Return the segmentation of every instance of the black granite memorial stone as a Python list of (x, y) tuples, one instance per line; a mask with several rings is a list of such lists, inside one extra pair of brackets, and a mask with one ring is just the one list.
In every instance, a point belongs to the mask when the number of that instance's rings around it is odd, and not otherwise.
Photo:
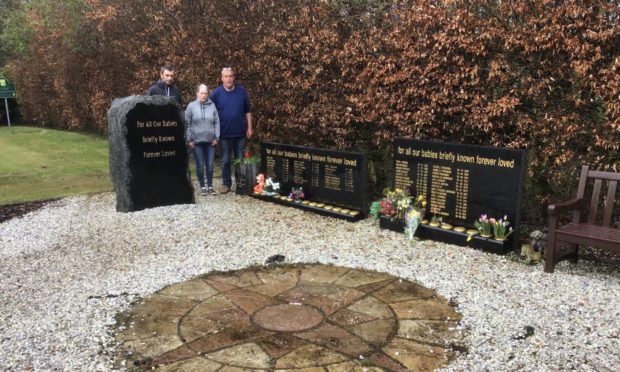
[(184, 136), (184, 123), (178, 105), (174, 100), (164, 96), (132, 96), (114, 100), (108, 112), (110, 167), (110, 171), (117, 198), (117, 211), (124, 212), (136, 211), (153, 207), (178, 204), (194, 203), (194, 193), (189, 177), (189, 167), (187, 151)]
[[(360, 153), (353, 152), (337, 151), (276, 143), (264, 142), (261, 146), (261, 172), (266, 176), (274, 179), (281, 184), (280, 194), (287, 195), (294, 188), (302, 187), (305, 194), (305, 199), (315, 202), (325, 203), (338, 208), (342, 207), (358, 212), (356, 219), (367, 214), (368, 210), (367, 193), (368, 174), (366, 156)], [(326, 212), (318, 208), (309, 208), (318, 213), (337, 216), (337, 213)]]
[(254, 185), (255, 185), (259, 167), (258, 164), (242, 164), (244, 163), (238, 165), (236, 170), (237, 174), (236, 183), (235, 194), (240, 195), (247, 195), (252, 193)]
[[(426, 218), (439, 217), (444, 222), (474, 230), (474, 222), (483, 214), (498, 219), (507, 216), (515, 232), (508, 243), (500, 243), (504, 248), (498, 249), (504, 251), (514, 248), (518, 242), (517, 233), (521, 216), (520, 212), (526, 165), (525, 150), (520, 150), (494, 147), (445, 143), (429, 141), (396, 139), (393, 146), (394, 187), (409, 191), (411, 195), (424, 195), (427, 201)], [(441, 239), (441, 230), (420, 226), (418, 236), (432, 238), (454, 243), (455, 236), (447, 236)]]

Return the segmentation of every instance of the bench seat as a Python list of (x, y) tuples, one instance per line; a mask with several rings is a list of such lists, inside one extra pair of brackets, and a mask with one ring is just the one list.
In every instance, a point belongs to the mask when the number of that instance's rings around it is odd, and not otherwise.
[(596, 246), (607, 249), (620, 251), (620, 230), (615, 228), (585, 223), (571, 223), (559, 227), (556, 231), (556, 240), (561, 241), (584, 245), (590, 244)]

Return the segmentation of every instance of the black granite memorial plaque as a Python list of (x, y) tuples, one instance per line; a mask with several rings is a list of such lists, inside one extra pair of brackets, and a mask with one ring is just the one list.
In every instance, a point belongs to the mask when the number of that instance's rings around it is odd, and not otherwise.
[(127, 212), (140, 210), (153, 207), (194, 202), (194, 195), (189, 176), (189, 167), (187, 151), (184, 136), (184, 125), (178, 104), (168, 97), (160, 96), (132, 96), (114, 100), (108, 112), (110, 147), (110, 170), (117, 197), (117, 211)]
[[(368, 211), (367, 192), (367, 163), (366, 156), (360, 153), (348, 152), (289, 145), (276, 143), (264, 142), (261, 146), (261, 170), (265, 177), (270, 177), (281, 183), (280, 194), (287, 195), (293, 188), (302, 187), (304, 191), (306, 201), (320, 205), (318, 206), (308, 203), (303, 203), (300, 207), (324, 214), (329, 215), (351, 219), (358, 219), (366, 215)], [(325, 210), (320, 204), (327, 204)], [(339, 213), (342, 209), (347, 213)]]
[[(444, 143), (429, 141), (396, 139), (393, 146), (394, 187), (409, 191), (411, 195), (425, 195), (427, 202), (426, 218), (441, 217), (442, 221), (457, 226), (474, 229), (474, 222), (483, 214), (498, 219), (507, 216), (515, 232), (508, 243), (501, 243), (503, 250), (515, 248), (519, 240), (517, 234), (521, 217), (520, 213), (526, 165), (525, 151), (512, 149), (470, 145)], [(417, 235), (452, 242), (449, 231), (445, 232), (445, 239), (436, 231), (421, 225)]]
[(246, 174), (240, 173), (239, 174), (236, 179), (236, 183), (235, 194), (240, 195), (247, 195), (248, 182), (248, 178)]
[(255, 185), (258, 172), (258, 164), (242, 164), (244, 163), (238, 165), (238, 168), (235, 170), (238, 172), (236, 182), (235, 194), (240, 195), (247, 195), (252, 193), (253, 187)]

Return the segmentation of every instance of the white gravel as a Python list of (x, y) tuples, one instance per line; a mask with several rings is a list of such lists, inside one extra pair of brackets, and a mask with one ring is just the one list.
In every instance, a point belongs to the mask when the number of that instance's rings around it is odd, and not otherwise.
[[(417, 242), (413, 248), (405, 247), (404, 235), (381, 230), (370, 220), (351, 223), (230, 194), (199, 198), (200, 204), (164, 207), (131, 213), (115, 213), (115, 195), (109, 193), (63, 199), (35, 212), (0, 224), (0, 370), (30, 370), (105, 371), (113, 369), (114, 340), (112, 333), (116, 314), (128, 308), (134, 300), (152, 293), (167, 285), (215, 270), (231, 270), (262, 263), (271, 255), (284, 254), (289, 262), (317, 262), (382, 271), (419, 282), (458, 304), (458, 310), (463, 314), (462, 327), (467, 333), (465, 342), (468, 352), (460, 355), (447, 369), (466, 371), (528, 370), (535, 371), (557, 370), (614, 371), (620, 364), (620, 268), (587, 262), (559, 264), (554, 275), (544, 274), (541, 265), (525, 266), (496, 255), (431, 241)], [(534, 327), (534, 334), (528, 338), (521, 337), (526, 326)]]

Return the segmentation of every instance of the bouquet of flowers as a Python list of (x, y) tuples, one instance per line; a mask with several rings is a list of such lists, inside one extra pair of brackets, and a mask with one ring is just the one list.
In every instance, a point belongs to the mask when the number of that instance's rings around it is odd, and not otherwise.
[(412, 207), (408, 209), (405, 215), (405, 223), (406, 221), (405, 233), (407, 237), (407, 240), (410, 246), (413, 244), (414, 239), (414, 235), (424, 215), (424, 210), (416, 207)]
[(380, 200), (375, 202), (371, 205), (371, 214), (377, 218), (380, 216), (384, 216), (389, 217), (393, 220), (405, 220), (405, 214), (410, 208), (419, 209), (427, 205), (423, 194), (414, 199), (404, 191), (398, 188), (391, 190), (387, 188), (383, 192), (384, 197)]
[(304, 199), (305, 195), (303, 191), (302, 187), (297, 188), (297, 189), (293, 187), (288, 197), (297, 203), (301, 202), (302, 199)]
[(274, 181), (272, 178), (268, 178), (265, 182), (265, 187), (264, 185), (263, 193), (269, 196), (277, 195), (280, 188), (280, 184), (279, 183)]

